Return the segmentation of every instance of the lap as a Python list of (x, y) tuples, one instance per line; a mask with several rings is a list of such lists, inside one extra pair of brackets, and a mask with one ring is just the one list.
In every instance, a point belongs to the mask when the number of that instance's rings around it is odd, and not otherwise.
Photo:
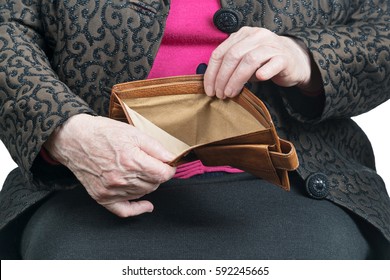
[(327, 200), (317, 201), (303, 195), (303, 186), (298, 181), (293, 184), (291, 192), (287, 192), (269, 183), (245, 174), (237, 174), (214, 177), (204, 177), (185, 180), (172, 180), (160, 186), (158, 190), (146, 197), (156, 206), (154, 212), (124, 219), (116, 217), (90, 198), (83, 188), (59, 192), (45, 202), (34, 214), (25, 228), (22, 240), (22, 254), (23, 258), (44, 259), (330, 259), (358, 259), (370, 257), (371, 251), (370, 245), (362, 234), (358, 224), (351, 214)]

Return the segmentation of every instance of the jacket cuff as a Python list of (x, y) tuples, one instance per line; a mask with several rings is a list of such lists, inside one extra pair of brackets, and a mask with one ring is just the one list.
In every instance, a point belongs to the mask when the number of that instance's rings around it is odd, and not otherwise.
[(305, 94), (298, 88), (294, 87), (287, 90), (283, 90), (281, 94), (284, 103), (287, 110), (290, 115), (299, 121), (304, 122), (309, 122), (313, 123), (321, 121), (325, 106), (325, 95), (323, 92), (319, 94), (315, 94), (311, 95)]

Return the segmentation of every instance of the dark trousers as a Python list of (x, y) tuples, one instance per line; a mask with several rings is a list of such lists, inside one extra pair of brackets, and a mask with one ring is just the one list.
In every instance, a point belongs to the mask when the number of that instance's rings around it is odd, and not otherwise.
[(159, 189), (146, 197), (156, 206), (154, 212), (124, 219), (115, 216), (91, 199), (82, 187), (69, 191), (58, 192), (40, 206), (31, 217), (22, 235), (21, 256), (27, 259), (354, 259), (381, 258), (379, 248), (389, 248), (389, 243), (371, 226), (340, 207), (326, 200), (315, 200), (305, 196), (303, 183), (297, 178), (292, 180), (292, 190), (287, 192), (269, 183), (245, 174), (214, 176), (200, 176), (186, 180), (175, 179), (161, 185)]

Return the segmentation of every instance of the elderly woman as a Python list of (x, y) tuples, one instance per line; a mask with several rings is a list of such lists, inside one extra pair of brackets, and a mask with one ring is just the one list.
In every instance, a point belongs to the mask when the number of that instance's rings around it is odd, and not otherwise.
[[(389, 257), (390, 242), (390, 200), (382, 180), (375, 171), (374, 156), (368, 139), (350, 117), (370, 110), (388, 99), (390, 90), (390, 2), (380, 0), (340, 1), (168, 0), (124, 1), (120, 0), (18, 1), (0, 0), (0, 136), (18, 166), (8, 177), (0, 193), (0, 241), (2, 258), (51, 259), (265, 259), (356, 259)], [(209, 98), (229, 98), (239, 95), (244, 83), (267, 104), (280, 136), (294, 142), (300, 161), (299, 170), (290, 173), (291, 191), (286, 192), (268, 182), (228, 166), (206, 167), (198, 161), (174, 168), (166, 164), (173, 157), (159, 142), (130, 125), (107, 118), (110, 91), (114, 84), (150, 78), (192, 74), (204, 72), (204, 89)]]

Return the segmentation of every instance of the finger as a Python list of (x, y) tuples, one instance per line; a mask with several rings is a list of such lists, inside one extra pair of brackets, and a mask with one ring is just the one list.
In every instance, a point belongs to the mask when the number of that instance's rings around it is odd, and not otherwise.
[(153, 138), (143, 133), (139, 133), (135, 139), (139, 148), (147, 154), (154, 158), (159, 160), (163, 162), (169, 162), (175, 159), (175, 155), (174, 155), (165, 148), (160, 142)]
[(151, 185), (160, 184), (167, 181), (173, 177), (177, 169), (147, 154), (140, 150), (140, 154), (133, 159), (138, 166), (137, 171), (135, 171), (135, 175), (136, 175), (138, 179), (150, 184), (148, 190), (152, 187)]
[(152, 180), (147, 180), (147, 182), (164, 182), (171, 178), (174, 175), (176, 168), (170, 166), (166, 163), (171, 161), (176, 157), (161, 145), (162, 144), (153, 138), (145, 134), (141, 133), (136, 136), (136, 143), (140, 150), (134, 159), (138, 162), (139, 166), (138, 171), (141, 171), (141, 174), (153, 174), (159, 176), (160, 174), (162, 178), (156, 181)]
[(289, 86), (287, 81), (285, 81), (283, 76), (282, 78), (281, 74), (286, 68), (286, 61), (280, 56), (273, 56), (268, 62), (263, 65), (257, 70), (255, 74), (256, 78), (260, 81), (264, 81), (272, 79), (272, 80), (276, 79), (274, 82), (278, 83), (277, 79), (282, 80), (283, 78), (283, 85), (281, 86)]
[(262, 67), (270, 59), (269, 56), (272, 55), (270, 52), (266, 52), (267, 47), (262, 47), (255, 49), (246, 53), (234, 71), (231, 75), (228, 81), (224, 90), (225, 96), (229, 97), (233, 97), (239, 94), (243, 88), (244, 84), (248, 82), (258, 69)]
[(153, 204), (151, 202), (144, 200), (140, 201), (125, 201), (117, 202), (110, 204), (103, 205), (106, 209), (118, 216), (123, 218), (135, 216), (145, 213), (152, 212), (154, 208)]
[(215, 96), (216, 92), (215, 91), (215, 80), (222, 62), (224, 53), (217, 48), (212, 54), (209, 61), (206, 71), (204, 75), (204, 88), (206, 95), (211, 96)]
[(131, 156), (129, 153), (128, 157), (123, 164), (131, 173), (128, 175), (133, 177), (132, 184), (134, 185), (138, 185), (141, 183), (136, 180), (141, 180), (148, 183), (153, 184), (159, 184), (164, 182), (172, 178), (174, 174), (176, 169), (163, 162), (159, 153), (159, 149), (155, 150), (152, 146), (151, 142), (146, 143), (141, 139), (147, 139), (142, 136), (137, 136), (135, 147), (133, 147), (131, 151)]
[[(254, 37), (247, 37), (230, 48), (225, 55), (218, 72), (215, 81), (215, 93), (218, 98), (222, 98), (232, 96), (234, 92), (243, 87), (250, 77), (250, 74), (245, 73), (245, 77), (240, 78), (243, 81), (239, 87), (232, 87), (231, 88), (232, 84), (228, 85), (231, 78), (244, 70), (246, 70), (243, 72), (252, 71), (251, 75), (259, 66), (264, 58), (260, 55), (258, 55), (262, 53), (259, 50), (258, 39)], [(241, 64), (241, 69), (237, 73), (237, 69)], [(247, 79), (244, 82), (243, 78)]]
[(235, 44), (240, 41), (248, 35), (243, 32), (239, 32), (231, 34), (228, 39), (221, 43), (213, 52), (209, 60), (207, 68), (204, 77), (204, 85), (205, 91), (208, 96), (215, 96), (215, 80), (218, 73), (223, 60), (224, 56), (229, 49)]
[[(265, 32), (261, 29), (256, 29), (251, 34), (235, 44), (226, 53), (218, 72), (215, 82), (215, 90), (217, 97), (222, 98), (235, 96), (239, 93), (244, 85), (261, 65), (265, 63), (277, 50), (274, 45), (274, 36), (269, 36), (268, 31)], [(236, 81), (234, 78), (238, 77)]]
[(141, 197), (154, 191), (159, 187), (160, 183), (151, 182), (147, 182), (148, 178), (143, 178), (144, 176), (140, 174), (130, 179), (125, 179), (128, 185), (114, 186), (110, 186), (109, 189), (111, 196), (105, 196), (106, 202), (111, 202), (125, 200), (123, 199), (129, 200), (133, 200), (141, 198)]

